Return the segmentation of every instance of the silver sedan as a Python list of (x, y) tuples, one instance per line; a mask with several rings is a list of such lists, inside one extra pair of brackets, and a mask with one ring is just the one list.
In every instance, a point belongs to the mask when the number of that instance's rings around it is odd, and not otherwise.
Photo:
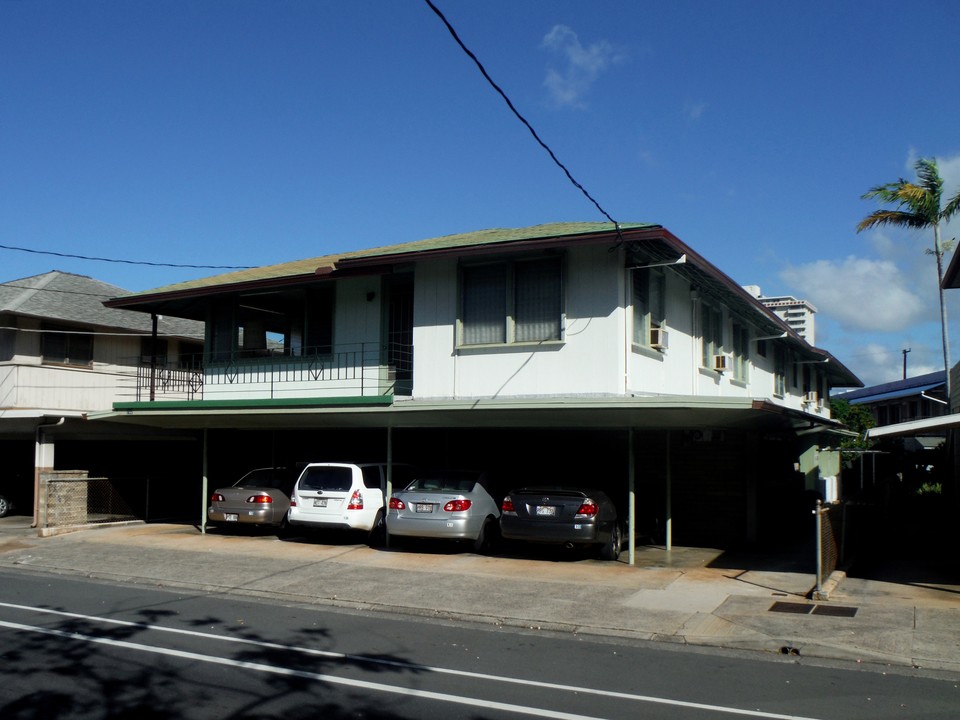
[(389, 535), (425, 538), (457, 540), (470, 542), (478, 553), (488, 549), (498, 530), (499, 506), (490, 493), (486, 476), (482, 473), (463, 471), (442, 471), (419, 474), (406, 488), (393, 494), (389, 501), (387, 528)]
[(286, 521), (292, 489), (297, 477), (296, 472), (281, 468), (259, 468), (249, 472), (230, 487), (218, 488), (212, 493), (208, 510), (208, 520), (222, 527), (239, 524), (246, 525), (250, 524), (282, 527)]

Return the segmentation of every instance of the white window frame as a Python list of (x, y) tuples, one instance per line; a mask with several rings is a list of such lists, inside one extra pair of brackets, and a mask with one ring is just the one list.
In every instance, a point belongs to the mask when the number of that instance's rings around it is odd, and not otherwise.
[[(545, 257), (526, 257), (488, 262), (464, 263), (460, 266), (459, 281), (459, 306), (457, 324), (457, 348), (465, 348), (488, 346), (539, 345), (563, 342), (565, 321), (564, 304), (564, 262), (561, 256)], [(478, 282), (476, 286), (471, 286), (470, 274), (488, 272), (490, 281), (486, 289)], [(537, 270), (537, 264), (543, 269), (551, 268), (545, 281), (533, 275), (525, 282), (523, 273)], [(520, 318), (525, 302), (532, 316), (526, 320)], [(542, 307), (537, 307), (538, 295), (546, 304)], [(479, 318), (475, 321), (469, 317), (475, 313)], [(538, 323), (545, 331), (537, 332)], [(482, 302), (489, 302), (488, 308), (483, 307)], [(525, 335), (525, 331), (532, 331), (533, 335)]]
[(635, 268), (630, 270), (631, 300), (633, 311), (633, 333), (632, 342), (635, 347), (652, 347), (651, 337), (653, 329), (666, 329), (666, 276), (662, 271), (652, 268)]
[(788, 356), (786, 351), (783, 347), (776, 346), (774, 349), (774, 387), (773, 392), (774, 396), (782, 398), (786, 396), (787, 372), (787, 364)]
[(701, 351), (703, 368), (714, 370), (714, 356), (723, 354), (723, 313), (721, 309), (706, 303), (702, 303), (700, 312), (701, 326)]
[(748, 327), (738, 322), (734, 321), (732, 325), (732, 336), (734, 380), (746, 383), (749, 379), (750, 351), (750, 331)]

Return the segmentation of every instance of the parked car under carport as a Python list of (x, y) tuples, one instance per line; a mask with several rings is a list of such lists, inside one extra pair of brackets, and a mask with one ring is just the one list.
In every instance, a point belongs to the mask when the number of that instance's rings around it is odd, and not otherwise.
[(504, 497), (501, 507), (500, 528), (503, 539), (536, 543), (562, 545), (570, 547), (598, 547), (601, 559), (614, 561), (619, 557), (623, 540), (623, 527), (614, 504), (607, 494), (598, 490), (550, 486), (552, 487), (529, 487), (512, 490)]

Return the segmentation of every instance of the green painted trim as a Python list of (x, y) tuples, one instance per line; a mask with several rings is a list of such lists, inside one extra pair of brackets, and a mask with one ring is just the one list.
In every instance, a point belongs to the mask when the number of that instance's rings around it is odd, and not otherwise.
[(393, 404), (394, 395), (382, 396), (358, 396), (331, 398), (280, 398), (257, 400), (223, 400), (118, 402), (113, 404), (113, 411), (163, 411), (236, 409), (240, 408), (253, 409), (287, 408), (389, 406)]

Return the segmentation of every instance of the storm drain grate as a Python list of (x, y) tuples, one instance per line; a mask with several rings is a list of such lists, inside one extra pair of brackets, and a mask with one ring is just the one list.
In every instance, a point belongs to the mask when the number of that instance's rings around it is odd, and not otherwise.
[(776, 612), (794, 614), (808, 614), (821, 615), (835, 617), (854, 617), (859, 609), (855, 607), (800, 603), (776, 601), (768, 610), (772, 612)]
[(776, 612), (796, 614), (808, 614), (812, 611), (814, 606), (800, 603), (776, 601), (769, 609), (772, 612)]
[(846, 606), (820, 605), (816, 605), (811, 614), (819, 615), (823, 615), (835, 617), (843, 617), (852, 618), (857, 614), (858, 608)]

